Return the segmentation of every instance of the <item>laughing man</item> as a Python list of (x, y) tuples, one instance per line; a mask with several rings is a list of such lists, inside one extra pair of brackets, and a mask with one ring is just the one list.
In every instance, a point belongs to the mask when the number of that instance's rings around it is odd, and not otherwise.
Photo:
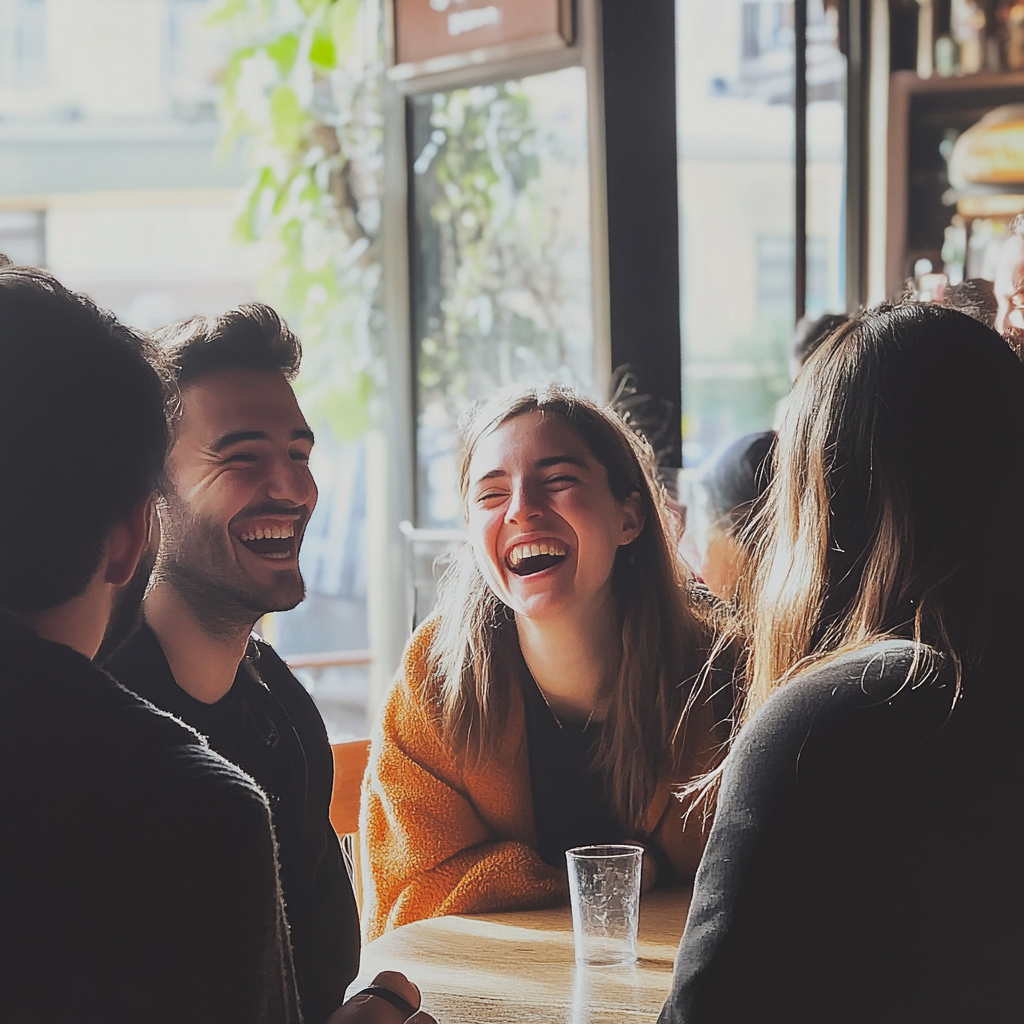
[(152, 586), (143, 602), (143, 622), (107, 662), (107, 669), (127, 687), (196, 728), (218, 752), (251, 775), (269, 796), (279, 851), (282, 884), (304, 1017), (309, 1024), (322, 1024), (339, 1007), (358, 968), (359, 934), (356, 906), (329, 815), (334, 767), (325, 727), (309, 695), (269, 645), (250, 634), (262, 614), (294, 608), (305, 596), (297, 555), (318, 495), (307, 463), (314, 440), (289, 384), (298, 371), (301, 353), (297, 339), (269, 306), (247, 305), (216, 318), (197, 318), (162, 331), (158, 338), (180, 390), (181, 406), (166, 467), (160, 504), (161, 546)]

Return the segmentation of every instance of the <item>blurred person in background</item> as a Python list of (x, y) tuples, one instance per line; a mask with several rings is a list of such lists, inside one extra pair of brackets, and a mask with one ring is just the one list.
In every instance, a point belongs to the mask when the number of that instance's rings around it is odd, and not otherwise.
[[(805, 365), (814, 353), (833, 333), (847, 322), (849, 318), (846, 314), (827, 313), (815, 318), (804, 316), (799, 320), (794, 331), (793, 341), (789, 355), (789, 367), (791, 380), (796, 383)], [(774, 430), (778, 430), (788, 407), (790, 396), (786, 395), (777, 401), (772, 426)]]
[(796, 381), (807, 362), (813, 354), (831, 335), (848, 321), (849, 317), (845, 314), (826, 313), (816, 318), (804, 317), (796, 325), (790, 356), (790, 371), (792, 380)]
[(774, 430), (744, 435), (726, 448), (703, 474), (702, 481), (705, 497), (706, 537), (697, 572), (711, 592), (726, 602), (732, 602), (750, 556), (747, 528), (771, 479), (771, 460), (775, 437)]
[(1024, 213), (1015, 218), (1010, 227), (1010, 232), (1001, 249), (995, 277), (995, 291), (998, 307), (994, 326), (1015, 349), (1020, 357), (1024, 358)]
[(751, 647), (737, 737), (721, 769), (716, 817), (697, 879), (662, 1024), (698, 1024), (761, 1020), (805, 1024), (1010, 1022), (1024, 1020), (1024, 932), (1024, 830), (1019, 809), (1024, 803), (1024, 676), (1019, 649), (1024, 593), (1024, 368), (993, 329), (942, 305), (910, 303), (866, 311), (830, 337), (800, 377), (780, 436), (760, 537), (741, 600)]
[(994, 327), (999, 308), (993, 283), (985, 279), (977, 278), (967, 278), (957, 285), (946, 287), (943, 298), (943, 304), (968, 315), (990, 327)]
[[(158, 504), (161, 540), (154, 577), (134, 633), (106, 660), (106, 667), (124, 685), (205, 735), (214, 749), (253, 777), (269, 798), (280, 861), (280, 873), (303, 1018), (309, 1024), (350, 1020), (364, 999), (340, 1006), (359, 965), (359, 927), (355, 900), (329, 816), (334, 767), (326, 729), (310, 696), (270, 645), (250, 632), (262, 614), (294, 608), (305, 596), (298, 558), (304, 530), (318, 498), (308, 461), (314, 439), (290, 387), (302, 358), (298, 340), (270, 307), (252, 303), (215, 318), (198, 317), (157, 333), (162, 355), (179, 389), (180, 403)], [(401, 1012), (401, 1021), (415, 1013), (419, 993), (403, 977), (390, 974), (391, 982), (369, 993), (366, 1011), (385, 1021)]]
[(475, 410), (465, 424), (461, 485), (469, 537), (443, 577), (437, 613), (414, 634), (373, 736), (360, 817), (365, 900), (362, 925), (368, 940), (410, 921), (433, 916), (552, 905), (568, 899), (565, 851), (573, 846), (636, 840), (645, 845), (644, 887), (691, 878), (704, 844), (702, 823), (695, 814), (684, 828), (682, 803), (669, 796), (672, 788), (714, 763), (720, 748), (712, 678), (703, 672), (714, 637), (714, 598), (692, 582), (674, 551), (675, 531), (649, 448), (617, 415), (563, 388), (554, 387), (498, 397)]

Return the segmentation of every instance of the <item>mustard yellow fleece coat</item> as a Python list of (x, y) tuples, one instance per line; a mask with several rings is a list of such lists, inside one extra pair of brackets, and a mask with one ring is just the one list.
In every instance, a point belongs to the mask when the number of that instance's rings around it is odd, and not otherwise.
[[(436, 687), (432, 690), (425, 665), (435, 621), (428, 621), (415, 633), (406, 650), (403, 667), (387, 699), (372, 739), (369, 762), (362, 786), (359, 830), (363, 893), (362, 924), (365, 942), (401, 925), (428, 917), (553, 905), (568, 898), (566, 873), (546, 864), (537, 853), (524, 714), (521, 699), (514, 702), (500, 748), (474, 765), (441, 743), (431, 722), (436, 719)], [(708, 751), (700, 751), (676, 778), (662, 778), (645, 821), (645, 835), (662, 847), (680, 878), (692, 878), (705, 843), (698, 814), (693, 815), (683, 830), (681, 803), (671, 795), (672, 786), (693, 777), (710, 764)], [(705, 722), (691, 721), (687, 731), (715, 742), (710, 709)]]

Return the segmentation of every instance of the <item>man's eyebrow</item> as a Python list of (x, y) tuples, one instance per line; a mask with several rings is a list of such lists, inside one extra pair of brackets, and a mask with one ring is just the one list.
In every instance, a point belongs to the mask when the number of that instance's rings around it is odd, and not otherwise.
[[(269, 436), (266, 432), (257, 430), (237, 431), (228, 433), (215, 440), (208, 448), (213, 452), (218, 453), (235, 444), (247, 441), (258, 441), (269, 440)], [(291, 432), (291, 440), (308, 440), (311, 444), (314, 443), (314, 435), (312, 430), (306, 429), (296, 429)]]
[(251, 430), (253, 431), (241, 431), (231, 432), (223, 435), (214, 441), (209, 447), (212, 452), (220, 452), (229, 447), (240, 442), (258, 440), (269, 440), (267, 433), (263, 431)]

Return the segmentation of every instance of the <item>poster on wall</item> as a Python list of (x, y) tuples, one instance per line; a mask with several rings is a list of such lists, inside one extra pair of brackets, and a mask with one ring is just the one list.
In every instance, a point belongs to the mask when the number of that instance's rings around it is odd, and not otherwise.
[(573, 42), (572, 0), (393, 0), (393, 77), (404, 78), (498, 59), (566, 48)]

